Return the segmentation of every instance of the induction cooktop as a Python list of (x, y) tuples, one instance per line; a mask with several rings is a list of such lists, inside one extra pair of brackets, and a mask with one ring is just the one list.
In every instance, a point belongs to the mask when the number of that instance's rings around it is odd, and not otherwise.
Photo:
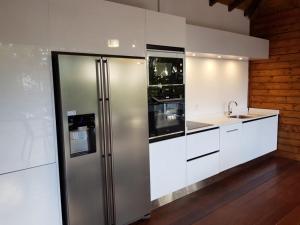
[(191, 121), (186, 121), (187, 130), (191, 130), (198, 129), (211, 126), (213, 125), (211, 124), (204, 123)]

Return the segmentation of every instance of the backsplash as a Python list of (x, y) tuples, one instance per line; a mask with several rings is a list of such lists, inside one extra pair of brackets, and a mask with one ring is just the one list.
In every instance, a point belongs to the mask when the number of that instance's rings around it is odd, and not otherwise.
[(230, 100), (234, 100), (238, 102), (238, 107), (233, 107), (234, 112), (246, 110), (248, 102), (248, 62), (246, 61), (227, 60), (192, 57), (186, 57), (186, 107), (187, 119), (190, 119), (202, 117), (208, 117), (212, 115), (223, 114), (227, 111), (227, 104)]

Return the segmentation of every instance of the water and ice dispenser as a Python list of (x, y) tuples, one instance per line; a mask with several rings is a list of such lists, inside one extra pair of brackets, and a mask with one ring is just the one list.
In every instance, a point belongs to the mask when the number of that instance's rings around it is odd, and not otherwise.
[(95, 114), (85, 114), (81, 115), (76, 115), (68, 116), (69, 133), (70, 145), (70, 153), (71, 157), (75, 157), (80, 155), (93, 153), (96, 152), (96, 139), (95, 128), (96, 130), (95, 123)]

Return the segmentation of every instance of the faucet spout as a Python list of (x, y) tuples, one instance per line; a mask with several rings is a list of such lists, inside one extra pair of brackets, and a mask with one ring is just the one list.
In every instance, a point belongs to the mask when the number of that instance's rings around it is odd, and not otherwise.
[(228, 115), (229, 117), (232, 113), (232, 104), (236, 104), (235, 105), (237, 108), (238, 104), (237, 102), (232, 100), (232, 102), (231, 100), (228, 104), (228, 113), (227, 111)]

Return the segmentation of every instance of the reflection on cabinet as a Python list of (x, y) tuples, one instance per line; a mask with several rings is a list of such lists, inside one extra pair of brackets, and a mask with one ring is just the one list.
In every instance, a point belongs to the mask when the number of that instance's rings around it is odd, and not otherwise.
[(277, 144), (278, 122), (278, 116), (272, 116), (274, 117), (265, 118), (257, 120), (244, 122), (243, 125), (243, 149), (242, 153), (243, 157), (243, 161), (241, 162), (246, 162), (271, 152), (277, 149)]
[(43, 166), (17, 172), (5, 174), (0, 176), (0, 224), (7, 225), (61, 225), (60, 201), (59, 198), (57, 177), (56, 164)]
[(185, 18), (166, 14), (148, 10), (146, 12), (146, 43), (149, 44), (169, 46), (180, 47), (185, 47), (186, 39), (186, 22)]
[(163, 196), (180, 189), (184, 187), (186, 183), (186, 162), (185, 141), (185, 137), (178, 137), (180, 138), (175, 138), (150, 144), (150, 170), (151, 192), (151, 200), (157, 199)]
[(240, 123), (238, 124), (224, 126), (220, 128), (220, 172), (231, 168), (240, 164), (242, 160), (242, 139), (241, 141), (242, 135), (242, 124)]

